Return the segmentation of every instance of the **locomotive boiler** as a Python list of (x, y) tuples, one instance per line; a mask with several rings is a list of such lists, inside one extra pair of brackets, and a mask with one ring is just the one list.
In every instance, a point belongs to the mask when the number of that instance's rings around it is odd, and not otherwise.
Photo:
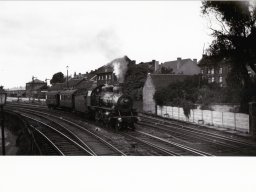
[(102, 121), (105, 125), (113, 127), (117, 130), (124, 128), (128, 128), (135, 129), (134, 125), (137, 121), (137, 114), (135, 110), (133, 108), (133, 103), (132, 98), (128, 96), (123, 94), (120, 86), (118, 85), (115, 86), (111, 85), (102, 85), (97, 87), (92, 91), (91, 96), (91, 110), (93, 111), (95, 118), (96, 121)]

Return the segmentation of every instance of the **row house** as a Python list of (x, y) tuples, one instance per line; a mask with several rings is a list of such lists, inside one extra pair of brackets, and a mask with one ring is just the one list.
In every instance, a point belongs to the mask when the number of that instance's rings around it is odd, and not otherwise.
[(33, 98), (37, 98), (42, 99), (40, 98), (45, 98), (45, 97), (47, 90), (47, 83), (44, 81), (39, 80), (34, 78), (35, 77), (32, 77), (32, 81), (31, 81), (27, 83), (26, 84), (26, 96), (30, 98), (32, 97)]
[(113, 84), (116, 79), (114, 72), (113, 74), (114, 70), (112, 66), (104, 66), (100, 68), (97, 71), (97, 85), (112, 84)]
[(207, 80), (208, 83), (215, 83), (217, 84), (221, 87), (226, 87), (227, 85), (226, 79), (228, 74), (230, 70), (228, 66), (222, 65), (218, 65), (220, 66), (201, 66), (201, 71), (202, 79)]
[(196, 75), (200, 73), (200, 68), (197, 63), (197, 59), (193, 59), (193, 60), (189, 58), (185, 59), (183, 59), (180, 57), (178, 57), (177, 60), (172, 61), (168, 61), (163, 63), (159, 65), (158, 70), (157, 72), (159, 73), (163, 67), (169, 69), (171, 69), (173, 74), (193, 75)]
[(210, 61), (206, 55), (203, 55), (202, 59), (200, 60), (198, 65), (201, 69), (201, 71), (202, 79), (207, 81), (209, 83), (213, 83), (217, 84), (221, 87), (226, 87), (227, 85), (227, 79), (226, 81), (229, 71), (230, 73), (230, 68), (225, 59), (224, 59), (220, 62), (216, 64), (217, 63), (213, 63), (211, 60)]

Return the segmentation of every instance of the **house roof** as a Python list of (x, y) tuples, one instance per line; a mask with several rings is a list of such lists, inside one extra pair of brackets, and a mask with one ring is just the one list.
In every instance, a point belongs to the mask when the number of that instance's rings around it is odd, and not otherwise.
[(83, 81), (77, 85), (76, 88), (79, 89), (90, 89), (95, 83), (95, 85), (98, 84), (94, 81)]
[(66, 83), (57, 83), (53, 84), (50, 88), (51, 91), (56, 90), (60, 90), (64, 89), (64, 88), (66, 85)]
[(162, 66), (170, 68), (172, 68), (174, 73), (177, 73), (178, 71), (178, 65), (180, 65), (179, 68), (183, 66), (182, 65), (186, 64), (188, 62), (194, 62), (190, 59), (180, 59), (182, 60), (168, 61), (163, 63)]
[(70, 79), (68, 82), (68, 86), (70, 87), (74, 87), (81, 82), (85, 80), (83, 79)]
[(202, 67), (205, 66), (221, 66), (226, 65), (226, 66), (230, 65), (230, 61), (231, 62), (228, 58), (217, 58), (206, 55), (203, 55), (201, 59), (198, 63), (198, 66)]
[(33, 87), (32, 85), (27, 89), (29, 90), (33, 91), (31, 90), (35, 91), (45, 89), (47, 89), (47, 85), (45, 84), (33, 84)]
[(49, 91), (48, 90), (47, 95), (56, 95), (60, 92), (58, 91)]
[(150, 74), (149, 76), (148, 74), (148, 79), (150, 75), (150, 79), (151, 78), (154, 85), (157, 90), (161, 89), (168, 86), (170, 84), (174, 82), (181, 81), (182, 81), (189, 77), (191, 75), (184, 75), (168, 74)]
[[(70, 79), (68, 82), (69, 89), (70, 88), (76, 88), (77, 85), (83, 81), (87, 81), (83, 78), (78, 78), (80, 79)], [(67, 83), (65, 82), (63, 83), (56, 83), (52, 85), (50, 89), (51, 91), (56, 90), (62, 90), (66, 88), (67, 88)]]
[(46, 84), (47, 83), (38, 79), (36, 79), (27, 83), (28, 84), (42, 84), (42, 83)]
[(112, 73), (114, 70), (112, 65), (108, 65), (100, 67), (97, 71), (97, 74), (110, 73)]
[(60, 91), (60, 94), (63, 95), (68, 95), (73, 94), (78, 90), (76, 89), (72, 89), (70, 90), (66, 90)]

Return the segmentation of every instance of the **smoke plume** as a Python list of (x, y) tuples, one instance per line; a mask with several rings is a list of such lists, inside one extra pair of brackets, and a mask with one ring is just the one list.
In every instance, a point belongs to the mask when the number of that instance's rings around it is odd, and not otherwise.
[(121, 57), (123, 58), (118, 58), (112, 61), (109, 65), (111, 65), (113, 67), (114, 71), (115, 74), (119, 83), (123, 83), (125, 78), (125, 75), (127, 71), (128, 67), (128, 63), (126, 59), (124, 58), (126, 57)]

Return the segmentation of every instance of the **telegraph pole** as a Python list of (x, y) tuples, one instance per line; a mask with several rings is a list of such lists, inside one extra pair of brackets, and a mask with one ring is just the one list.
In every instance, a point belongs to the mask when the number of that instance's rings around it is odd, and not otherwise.
[(66, 66), (67, 72), (67, 89), (68, 87), (68, 72), (69, 66)]

